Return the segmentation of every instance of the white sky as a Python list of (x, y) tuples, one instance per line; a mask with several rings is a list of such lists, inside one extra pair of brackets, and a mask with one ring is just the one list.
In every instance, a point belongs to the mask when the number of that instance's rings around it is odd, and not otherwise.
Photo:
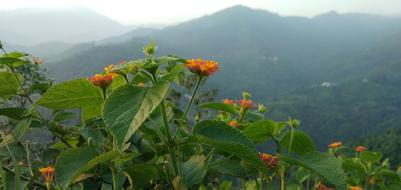
[(85, 6), (124, 24), (168, 24), (180, 22), (215, 12), (230, 6), (241, 4), (247, 6), (268, 10), (283, 15), (289, 15), (312, 16), (328, 11), (335, 10), (341, 13), (348, 12), (358, 12), (391, 15), (401, 15), (401, 0), (0, 0), (0, 9), (9, 10), (19, 8), (29, 8), (33, 7), (40, 8), (55, 8), (77, 6)]

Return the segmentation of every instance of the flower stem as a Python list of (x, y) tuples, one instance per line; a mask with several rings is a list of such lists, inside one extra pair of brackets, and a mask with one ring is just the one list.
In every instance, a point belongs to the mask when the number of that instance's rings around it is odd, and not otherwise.
[(199, 76), (198, 80), (192, 95), (190, 100), (187, 106), (181, 119), (180, 120), (178, 127), (175, 134), (173, 138), (174, 141), (179, 131), (182, 127), (182, 125), (185, 119), (186, 119), (186, 115), (187, 115), (190, 108), (195, 98), (197, 92), (203, 79), (203, 77), (201, 76)]
[(281, 190), (285, 190), (285, 182), (284, 173), (280, 173), (280, 185), (281, 189), (280, 187)]
[(294, 129), (295, 128), (291, 127), (290, 140), (288, 151), (289, 154), (291, 154), (292, 147), (294, 135)]

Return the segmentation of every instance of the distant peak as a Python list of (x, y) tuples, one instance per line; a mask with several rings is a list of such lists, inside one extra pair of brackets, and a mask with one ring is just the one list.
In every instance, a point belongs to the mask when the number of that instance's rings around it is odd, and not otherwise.
[(260, 9), (256, 9), (239, 4), (240, 5), (235, 5), (219, 11), (215, 14), (221, 14), (230, 15), (235, 14), (233, 15), (245, 14), (256, 13), (260, 13), (277, 16), (277, 14), (270, 12), (266, 10)]
[(327, 12), (316, 16), (315, 18), (335, 18), (341, 16), (341, 14), (336, 11), (332, 10), (332, 11)]

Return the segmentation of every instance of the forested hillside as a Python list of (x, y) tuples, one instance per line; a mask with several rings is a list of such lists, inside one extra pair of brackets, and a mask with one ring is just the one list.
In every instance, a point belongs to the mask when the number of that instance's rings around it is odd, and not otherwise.
[(173, 53), (185, 57), (200, 56), (221, 61), (223, 68), (208, 84), (208, 88), (224, 88), (217, 98), (221, 99), (244, 90), (251, 91), (257, 101), (270, 105), (268, 115), (276, 119), (285, 119), (289, 116), (300, 118), (304, 126), (323, 147), (333, 139), (347, 140), (353, 137), (359, 137), (384, 128), (399, 127), (397, 122), (400, 115), (399, 102), (401, 95), (398, 87), (400, 83), (399, 69), (401, 58), (400, 47), (401, 19), (361, 14), (340, 14), (332, 12), (311, 18), (295, 17), (283, 17), (266, 11), (256, 10), (241, 6), (236, 6), (211, 15), (157, 31), (146, 37), (135, 38), (119, 44), (101, 44), (56, 62), (49, 63), (50, 74), (59, 81), (81, 76), (89, 76), (109, 64), (118, 62), (123, 59), (129, 59), (141, 57), (138, 50), (152, 39), (156, 40), (160, 55)]

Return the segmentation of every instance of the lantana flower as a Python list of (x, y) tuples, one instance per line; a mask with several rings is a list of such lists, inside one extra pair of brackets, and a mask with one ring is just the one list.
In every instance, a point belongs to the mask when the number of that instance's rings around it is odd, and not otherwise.
[(252, 101), (247, 99), (242, 99), (244, 100), (239, 100), (238, 103), (240, 104), (241, 108), (246, 109), (252, 108), (253, 107), (253, 103)]
[(270, 169), (274, 169), (278, 167), (279, 161), (277, 157), (270, 154), (264, 153), (260, 153), (259, 156), (260, 160)]
[(88, 78), (94, 85), (102, 88), (106, 88), (111, 84), (113, 80), (116, 76), (118, 74), (112, 73), (109, 73), (105, 74), (97, 74), (94, 76)]
[(356, 152), (364, 152), (367, 148), (363, 146), (357, 146), (355, 149)]
[(336, 141), (338, 142), (334, 142), (328, 145), (329, 148), (339, 148), (342, 144), (342, 142), (340, 141)]
[(187, 60), (186, 64), (185, 64), (188, 69), (192, 72), (197, 74), (202, 77), (207, 76), (209, 76), (214, 73), (219, 69), (219, 63), (215, 61), (209, 60), (205, 60), (198, 58), (200, 59), (193, 59)]
[(47, 189), (49, 190), (50, 188), (50, 186), (54, 178), (55, 169), (53, 167), (49, 166), (48, 167), (42, 168), (39, 169), (39, 171), (42, 175), (43, 176), (46, 183)]
[(234, 127), (238, 127), (238, 122), (235, 120), (233, 120), (229, 122), (228, 121), (228, 125)]
[(358, 186), (351, 186), (350, 185), (349, 190), (363, 190), (363, 188)]
[(223, 102), (224, 104), (231, 105), (235, 105), (235, 101), (230, 99), (224, 99)]

